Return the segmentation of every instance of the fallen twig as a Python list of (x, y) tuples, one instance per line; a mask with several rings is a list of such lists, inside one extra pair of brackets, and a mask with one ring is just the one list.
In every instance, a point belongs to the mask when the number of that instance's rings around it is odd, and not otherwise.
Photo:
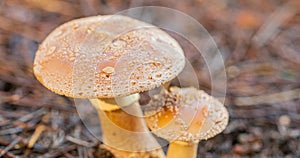
[(86, 141), (76, 138), (75, 138), (71, 136), (66, 136), (66, 139), (69, 141), (82, 146), (88, 147), (92, 147), (96, 145), (98, 143), (90, 143)]
[(15, 134), (21, 132), (22, 132), (23, 128), (19, 127), (14, 127), (16, 128), (12, 128), (1, 130), (0, 133), (0, 137), (2, 135)]
[(250, 105), (267, 104), (272, 104), (280, 102), (287, 101), (295, 99), (300, 98), (300, 88), (298, 89), (296, 89), (288, 91), (272, 94), (258, 96), (248, 97), (241, 97), (235, 98), (235, 105), (240, 106)]
[(13, 105), (28, 107), (34, 107), (47, 108), (59, 110), (61, 111), (73, 113), (76, 112), (75, 108), (68, 108), (68, 106), (62, 106), (64, 105), (59, 106), (48, 104), (44, 104), (40, 102), (42, 101), (34, 100), (34, 101), (38, 101), (33, 103), (33, 102), (32, 98), (31, 100), (29, 99), (27, 99), (23, 98), (25, 99), (21, 99), (18, 101), (13, 103)]
[(59, 156), (63, 154), (76, 149), (77, 147), (77, 145), (73, 144), (74, 145), (64, 146), (65, 147), (60, 147), (60, 149), (54, 150), (41, 156), (38, 157), (40, 158), (54, 158)]
[(293, 17), (299, 10), (299, 6), (298, 2), (290, 1), (283, 6), (274, 11), (271, 15), (265, 22), (262, 26), (257, 32), (253, 39), (255, 44), (258, 46), (262, 46), (278, 34), (280, 30), (280, 26), (289, 19)]
[(36, 111), (26, 115), (18, 119), (17, 121), (26, 122), (30, 120), (34, 117), (38, 117), (42, 116), (46, 112), (44, 108), (42, 108)]
[(33, 147), (35, 143), (38, 139), (44, 130), (45, 130), (48, 128), (44, 125), (38, 125), (38, 126), (30, 139), (28, 144), (27, 146), (28, 148), (32, 148)]
[[(19, 156), (17, 156), (9, 152), (6, 152), (3, 156), (5, 155), (7, 158), (22, 158)], [(1, 152), (4, 150), (0, 149), (0, 153)]]
[(2, 157), (4, 155), (18, 143), (23, 139), (21, 137), (17, 137), (14, 141), (9, 144), (6, 148), (1, 151), (0, 152), (0, 157)]
[(64, 156), (67, 158), (76, 158), (70, 154), (66, 152), (65, 154), (64, 152)]

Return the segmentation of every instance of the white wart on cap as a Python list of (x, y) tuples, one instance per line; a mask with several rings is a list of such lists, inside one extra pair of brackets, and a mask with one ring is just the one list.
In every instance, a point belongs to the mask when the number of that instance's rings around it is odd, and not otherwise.
[(203, 91), (192, 87), (186, 88), (171, 87), (169, 92), (167, 91), (162, 92), (161, 94), (155, 95), (148, 105), (145, 111), (146, 121), (149, 127), (152, 131), (156, 135), (169, 141), (174, 141), (197, 142), (201, 140), (205, 140), (213, 137), (223, 131), (226, 127), (228, 123), (228, 113), (225, 107), (216, 99), (209, 95)]
[(79, 19), (68, 22), (58, 27), (43, 41), (38, 50), (34, 62), (34, 73), (38, 80), (47, 88), (59, 94), (77, 98), (108, 98), (124, 96), (149, 90), (158, 86), (174, 78), (183, 68), (185, 63), (183, 51), (177, 42), (165, 32), (152, 25), (125, 16), (115, 15), (109, 15), (105, 16), (98, 16)]

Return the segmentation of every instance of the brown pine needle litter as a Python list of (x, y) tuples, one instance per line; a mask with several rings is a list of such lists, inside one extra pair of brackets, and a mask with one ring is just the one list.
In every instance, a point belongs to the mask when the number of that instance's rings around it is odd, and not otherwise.
[(272, 94), (263, 95), (250, 97), (239, 97), (235, 98), (235, 104), (239, 106), (250, 105), (268, 104), (274, 104), (282, 102), (290, 101), (295, 99), (299, 99), (300, 97), (300, 89), (293, 89), (295, 90), (286, 91), (278, 93)]
[[(77, 18), (95, 15), (113, 14), (124, 9), (146, 5), (167, 7), (179, 10), (193, 17), (204, 26), (214, 39), (224, 59), (227, 76), (227, 90), (225, 104), (230, 116), (228, 126), (223, 133), (205, 142), (199, 142), (198, 157), (204, 155), (208, 157), (300, 157), (300, 35), (300, 19), (299, 0), (271, 0), (267, 1), (255, 0), (248, 1), (232, 0), (228, 1), (208, 0), (188, 0), (182, 1), (166, 0), (26, 0), (0, 0), (0, 157), (9, 158), (33, 158), (80, 157), (87, 158), (98, 157), (109, 158), (114, 156), (89, 132), (81, 121), (76, 111), (73, 100), (54, 94), (43, 87), (36, 79), (33, 74), (33, 59), (40, 43), (52, 30), (63, 23)], [(172, 36), (178, 40), (184, 51), (187, 59), (195, 70), (200, 89), (210, 94), (212, 86), (211, 77), (204, 59), (190, 42), (174, 32), (166, 30)], [(184, 73), (184, 84), (192, 83), (189, 73)], [(179, 81), (173, 80), (170, 85), (180, 87)], [(217, 89), (222, 89), (225, 85), (216, 83)], [(145, 98), (141, 98), (140, 102), (146, 102), (147, 97), (145, 93)], [(190, 34), (195, 33), (191, 29)], [(176, 26), (172, 23), (171, 28)], [(164, 147), (165, 152), (168, 147)]]

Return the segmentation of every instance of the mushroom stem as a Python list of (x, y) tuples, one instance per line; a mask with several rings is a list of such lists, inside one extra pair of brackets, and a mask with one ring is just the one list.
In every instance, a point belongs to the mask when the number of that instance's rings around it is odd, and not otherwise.
[(163, 89), (169, 90), (170, 84), (171, 86), (171, 81), (169, 81), (167, 82), (162, 85)]
[(136, 157), (145, 156), (163, 158), (165, 156), (160, 146), (150, 132), (142, 116), (142, 112), (140, 106), (138, 102), (139, 94), (135, 94), (128, 96), (119, 98), (109, 99), (89, 99), (93, 105), (97, 110), (99, 115), (102, 128), (103, 136), (103, 142), (106, 146), (105, 148), (109, 150), (113, 153), (115, 157), (129, 157), (127, 156)]
[(197, 154), (198, 142), (190, 142), (176, 141), (172, 141), (174, 142), (170, 142), (170, 143), (167, 154), (167, 158), (173, 158), (177, 157), (184, 158), (196, 158), (197, 156)]

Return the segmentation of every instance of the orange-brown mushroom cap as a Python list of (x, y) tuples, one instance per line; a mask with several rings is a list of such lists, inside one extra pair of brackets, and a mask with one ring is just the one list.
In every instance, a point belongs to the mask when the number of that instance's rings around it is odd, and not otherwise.
[(152, 132), (162, 138), (166, 139), (169, 141), (174, 141), (197, 142), (201, 140), (205, 140), (215, 136), (221, 132), (226, 128), (228, 121), (228, 113), (224, 105), (214, 98), (203, 91), (192, 87), (186, 88), (171, 87), (170, 92), (164, 91), (160, 94), (155, 95), (147, 106), (145, 113), (147, 123)]
[(152, 25), (125, 16), (117, 15), (109, 15), (105, 16), (97, 16), (79, 19), (68, 22), (55, 29), (42, 43), (36, 53), (34, 64), (34, 73), (37, 79), (47, 88), (59, 94), (77, 98), (108, 98), (124, 96), (149, 90), (158, 86), (174, 78), (183, 68), (185, 63), (183, 51), (177, 42), (165, 32)]

